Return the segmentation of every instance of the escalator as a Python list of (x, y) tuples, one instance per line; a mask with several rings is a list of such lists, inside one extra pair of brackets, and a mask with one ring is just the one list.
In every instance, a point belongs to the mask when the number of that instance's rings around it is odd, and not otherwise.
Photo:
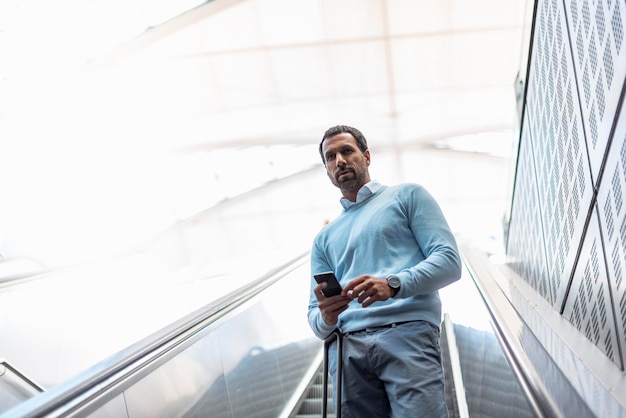
[[(324, 383), (323, 372), (323, 368), (319, 367), (311, 384), (307, 389), (302, 400), (298, 405), (296, 413), (289, 416), (291, 418), (316, 418), (322, 416), (322, 406), (324, 401), (323, 394), (323, 387)], [(328, 417), (334, 417), (334, 408), (331, 397), (327, 398), (327, 407)], [(329, 381), (327, 384), (327, 393), (331, 395), (333, 388), (332, 383)]]
[[(445, 315), (441, 335), (442, 358), (446, 390), (446, 401), (450, 418), (473, 417), (496, 417), (529, 418), (546, 415), (534, 410), (507, 361), (497, 340), (492, 332), (453, 323), (449, 315)], [(295, 415), (290, 415), (290, 418), (310, 418), (322, 416), (323, 368), (320, 366)], [(333, 417), (333, 404), (329, 401), (327, 405), (329, 417)], [(332, 384), (328, 383), (328, 393), (333, 393)]]
[[(1, 418), (26, 417), (230, 417), (306, 418), (321, 415), (322, 396), (322, 342), (312, 336), (306, 318), (309, 283), (308, 255), (303, 255), (260, 278), (190, 314), (67, 380), (31, 397), (13, 408), (2, 412)], [(451, 417), (553, 417), (564, 416), (553, 399), (548, 397), (533, 373), (528, 371), (524, 361), (519, 359), (502, 327), (506, 325), (477, 286), (478, 305), (473, 301), (463, 308), (470, 311), (485, 310), (494, 323), (491, 331), (458, 323), (446, 314), (441, 338), (448, 404)], [(465, 271), (462, 281), (471, 282), (477, 274)], [(334, 410), (328, 402), (329, 417)]]
[(0, 359), (0, 411), (6, 411), (34, 396), (44, 391), (40, 386), (17, 369), (5, 360)]
[(302, 380), (319, 354), (321, 342), (311, 334), (306, 321), (306, 306), (309, 282), (301, 277), (308, 277), (308, 257), (301, 256), (234, 291), (191, 313), (68, 379), (41, 392), (12, 408), (2, 412), (2, 417), (52, 417), (57, 416), (132, 417), (205, 416), (224, 417), (247, 416), (278, 416), (293, 402)]

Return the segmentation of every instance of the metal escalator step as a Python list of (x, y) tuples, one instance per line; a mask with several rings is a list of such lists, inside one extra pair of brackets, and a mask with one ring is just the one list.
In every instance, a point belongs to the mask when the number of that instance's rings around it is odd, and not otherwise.
[[(321, 417), (323, 396), (323, 373), (320, 367), (320, 369), (313, 380), (313, 384), (307, 389), (306, 397), (298, 409), (298, 414), (293, 418), (310, 418), (314, 417), (317, 418)], [(333, 388), (331, 383), (329, 380), (327, 393), (328, 395), (327, 410), (328, 418), (335, 418), (333, 403), (332, 405), (333, 393)]]
[[(322, 412), (322, 404), (323, 400), (322, 395), (322, 385), (314, 385), (308, 389), (309, 391), (306, 398), (301, 404), (296, 418), (316, 417), (319, 418)], [(327, 404), (327, 409), (328, 417), (334, 417), (334, 410), (331, 393), (329, 388), (329, 398)]]
[[(319, 414), (300, 414), (298, 415), (297, 415), (293, 418), (320, 418), (321, 415)], [(335, 415), (330, 413), (326, 416), (329, 418), (335, 418)]]
[[(323, 395), (323, 385), (321, 384), (314, 384), (309, 388), (308, 397), (313, 398), (317, 398), (321, 399)], [(332, 395), (330, 384), (329, 386), (328, 393), (330, 397)]]
[[(322, 399), (320, 398), (310, 399), (312, 398), (308, 398), (303, 401), (301, 406), (300, 413), (321, 413), (322, 409)], [(331, 399), (327, 404), (327, 409), (330, 413), (334, 410)]]

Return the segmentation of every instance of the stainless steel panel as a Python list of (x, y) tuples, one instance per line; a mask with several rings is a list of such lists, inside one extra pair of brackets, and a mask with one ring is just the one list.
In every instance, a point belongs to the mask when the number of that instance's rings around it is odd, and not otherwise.
[(214, 416), (228, 416), (229, 406), (226, 388), (223, 379), (223, 371), (221, 353), (216, 337), (208, 335), (127, 390), (125, 396), (129, 417), (166, 417), (181, 416), (183, 411), (192, 406), (198, 398), (213, 385), (217, 386), (222, 394), (222, 402), (216, 402), (213, 406)]
[(92, 418), (127, 418), (129, 417), (124, 398), (124, 394), (117, 396), (101, 408), (96, 411), (89, 416)]
[[(312, 335), (306, 319), (306, 303), (303, 298), (284, 297), (293, 294), (308, 295), (308, 264), (295, 270), (259, 295), (186, 342), (187, 346), (183, 351), (161, 361), (157, 368), (150, 370), (123, 393), (129, 417), (192, 417), (199, 416), (232, 418), (248, 416), (273, 418), (280, 415), (321, 349), (321, 341)], [(95, 416), (100, 416), (102, 408), (95, 412)]]

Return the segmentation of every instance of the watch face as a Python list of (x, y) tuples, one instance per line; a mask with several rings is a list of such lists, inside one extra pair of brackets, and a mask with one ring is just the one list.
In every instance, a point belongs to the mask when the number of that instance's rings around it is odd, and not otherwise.
[(398, 289), (400, 286), (400, 282), (398, 278), (393, 276), (388, 278), (387, 277), (388, 284), (391, 288), (396, 289)]

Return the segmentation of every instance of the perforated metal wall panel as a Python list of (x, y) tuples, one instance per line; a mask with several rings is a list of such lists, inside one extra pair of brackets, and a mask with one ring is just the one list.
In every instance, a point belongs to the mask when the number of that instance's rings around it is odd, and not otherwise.
[(551, 283), (546, 265), (545, 250), (543, 243), (541, 219), (537, 188), (534, 172), (533, 154), (531, 149), (530, 130), (526, 119), (522, 135), (519, 152), (517, 175), (515, 185), (515, 193), (511, 215), (511, 222), (509, 226), (508, 253), (509, 265), (539, 293), (547, 300), (552, 301), (554, 292), (549, 288)]
[(617, 107), (619, 103), (626, 70), (626, 45), (624, 45), (624, 22), (626, 10), (625, 2), (617, 0), (591, 1), (587, 0), (565, 1), (577, 80), (580, 91), (579, 97), (585, 123), (586, 136), (594, 183), (598, 181), (600, 172)]
[(617, 344), (617, 334), (612, 312), (611, 293), (609, 289), (609, 281), (606, 274), (606, 267), (602, 242), (596, 209), (594, 210), (583, 244), (581, 254), (574, 273), (570, 292), (562, 315), (567, 319), (614, 362), (621, 367), (621, 361)]
[(613, 137), (598, 193), (598, 208), (600, 223), (605, 249), (605, 253), (609, 282), (616, 318), (618, 339), (621, 343), (622, 349), (622, 365), (626, 367), (626, 243), (626, 107), (622, 106), (622, 110), (618, 119), (619, 123)]
[(564, 36), (566, 25), (565, 14), (561, 1), (548, 1), (538, 3), (537, 22), (528, 84), (527, 103), (525, 118), (530, 134), (527, 138), (531, 140), (539, 205), (541, 214), (542, 240), (537, 239), (535, 244), (544, 246), (552, 302), (556, 309), (561, 309), (572, 272), (593, 195), (591, 174), (585, 146), (584, 132), (580, 110), (568, 38)]
[(536, 12), (513, 199), (508, 235), (507, 252), (511, 266), (543, 297), (622, 370), (626, 362), (626, 219), (626, 112), (622, 111), (626, 76), (626, 0), (537, 0)]

